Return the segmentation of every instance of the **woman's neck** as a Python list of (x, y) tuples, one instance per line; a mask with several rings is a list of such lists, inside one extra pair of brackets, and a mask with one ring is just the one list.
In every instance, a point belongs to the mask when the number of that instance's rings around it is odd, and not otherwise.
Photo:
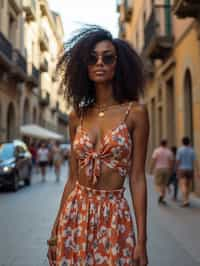
[(113, 97), (112, 88), (112, 84), (96, 84), (96, 88), (95, 86), (96, 92), (96, 104), (99, 105), (111, 105), (117, 103), (115, 99)]

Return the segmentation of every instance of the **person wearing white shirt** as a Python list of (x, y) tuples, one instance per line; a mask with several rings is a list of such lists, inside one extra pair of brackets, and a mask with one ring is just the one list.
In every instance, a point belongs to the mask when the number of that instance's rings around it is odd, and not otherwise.
[(45, 180), (46, 172), (46, 168), (48, 164), (49, 156), (49, 151), (45, 144), (46, 143), (42, 143), (39, 149), (38, 148), (37, 156), (37, 160), (41, 171), (42, 179), (43, 183)]

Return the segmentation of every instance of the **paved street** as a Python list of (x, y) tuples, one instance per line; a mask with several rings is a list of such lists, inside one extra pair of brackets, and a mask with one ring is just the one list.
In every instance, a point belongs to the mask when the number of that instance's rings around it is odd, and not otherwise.
[[(39, 175), (34, 175), (34, 180), (32, 186), (28, 188), (21, 188), (17, 193), (7, 192), (0, 192), (0, 266), (47, 266), (46, 254), (47, 250), (46, 243), (58, 206), (67, 174), (67, 166), (62, 168), (62, 179), (59, 184), (55, 183), (55, 179), (53, 173), (49, 170), (48, 175), (48, 179), (46, 183), (41, 183)], [(149, 192), (149, 236), (148, 245), (150, 266), (196, 266), (200, 265), (200, 232), (199, 228), (200, 222), (200, 200), (192, 199), (192, 207), (188, 209), (179, 208), (177, 203), (170, 201), (167, 207), (158, 207), (156, 201), (156, 196), (154, 193), (151, 178), (148, 178)], [(130, 200), (129, 194), (127, 193), (128, 199)]]

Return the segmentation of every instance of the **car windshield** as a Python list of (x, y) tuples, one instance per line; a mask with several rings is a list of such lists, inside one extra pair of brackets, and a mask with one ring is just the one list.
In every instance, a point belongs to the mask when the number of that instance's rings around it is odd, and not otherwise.
[(14, 155), (14, 148), (13, 144), (9, 143), (10, 144), (0, 144), (0, 161), (8, 160), (9, 159), (13, 157)]

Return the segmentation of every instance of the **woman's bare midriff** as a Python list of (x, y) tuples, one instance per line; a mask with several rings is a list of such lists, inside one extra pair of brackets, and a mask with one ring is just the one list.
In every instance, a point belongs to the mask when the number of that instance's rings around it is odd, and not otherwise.
[(96, 184), (94, 186), (92, 183), (92, 176), (91, 178), (86, 175), (85, 170), (83, 167), (79, 172), (78, 182), (82, 185), (85, 186), (90, 187), (94, 189), (111, 190), (121, 189), (122, 188), (124, 183), (125, 177), (120, 176), (118, 171), (116, 170), (110, 169), (105, 166), (104, 167), (102, 166), (101, 172), (101, 176), (98, 177), (98, 180)]

